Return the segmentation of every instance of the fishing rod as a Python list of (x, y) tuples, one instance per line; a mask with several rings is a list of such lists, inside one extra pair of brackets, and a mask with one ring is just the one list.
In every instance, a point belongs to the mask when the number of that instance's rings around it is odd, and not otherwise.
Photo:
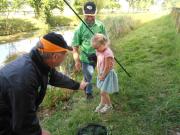
[[(63, 0), (67, 5), (74, 13), (81, 21), (93, 35), (95, 34), (89, 27), (85, 22), (76, 12), (66, 0)], [(131, 76), (123, 66), (117, 59), (115, 56), (114, 58), (117, 63), (125, 72), (130, 78)]]

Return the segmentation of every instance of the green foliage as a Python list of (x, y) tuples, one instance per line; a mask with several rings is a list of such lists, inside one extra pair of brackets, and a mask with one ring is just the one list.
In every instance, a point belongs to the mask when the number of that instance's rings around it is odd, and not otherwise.
[(58, 10), (62, 11), (64, 7), (64, 2), (61, 0), (43, 0), (43, 5), (42, 10), (43, 12), (47, 23), (49, 23), (50, 19), (50, 18), (52, 15), (52, 10), (55, 9), (60, 9)]
[(101, 123), (106, 126), (107, 126), (113, 135), (166, 135), (170, 130), (174, 130), (179, 127), (180, 121), (179, 108), (180, 70), (180, 60), (179, 62), (180, 54), (180, 35), (176, 33), (174, 24), (170, 16), (166, 16), (145, 24), (122, 38), (117, 38), (113, 40), (112, 48), (116, 56), (132, 75), (132, 78), (127, 77), (120, 67), (116, 64), (116, 70), (118, 74), (121, 88), (120, 93), (116, 95), (111, 95), (114, 107), (114, 111), (103, 115), (92, 112), (98, 104), (100, 99), (98, 95), (99, 91), (94, 90), (95, 99), (90, 102), (85, 102), (83, 99), (84, 94), (80, 92), (74, 95), (71, 101), (71, 109), (63, 110), (61, 105), (51, 117), (46, 117), (42, 122), (43, 127), (44, 127), (51, 131), (53, 135), (71, 135), (75, 134), (79, 127), (85, 124), (93, 122)]
[(10, 11), (14, 11), (21, 8), (23, 5), (27, 4), (31, 6), (34, 10), (36, 18), (38, 18), (43, 20), (48, 23), (49, 21), (49, 19), (52, 15), (52, 10), (55, 9), (60, 9), (58, 10), (63, 11), (64, 7), (64, 3), (63, 0), (26, 0), (28, 1), (20, 0), (11, 0), (13, 1), (5, 0), (1, 0), (0, 3), (0, 11), (8, 12)]
[(72, 18), (65, 17), (61, 16), (51, 16), (49, 19), (49, 24), (51, 27), (64, 26), (70, 26), (71, 25), (73, 21)]
[(36, 30), (37, 29), (36, 25), (33, 24), (30, 20), (18, 19), (1, 19), (0, 22), (0, 36), (9, 35), (21, 32)]
[(40, 17), (42, 9), (43, 4), (43, 0), (28, 0), (28, 3), (32, 6), (30, 7), (34, 8), (34, 11), (37, 18)]
[[(41, 21), (36, 19), (31, 18), (29, 19), (21, 19), (15, 18), (17, 19), (0, 19), (0, 42), (1, 44), (6, 43), (13, 42), (23, 38), (36, 37), (41, 36), (45, 34), (49, 31), (50, 28), (49, 25), (45, 24)], [(20, 24), (22, 25), (19, 25)]]
[(180, 7), (180, 1), (178, 0), (166, 0), (165, 3), (167, 5), (171, 7)]
[(73, 5), (76, 10), (78, 13), (79, 14), (81, 14), (82, 16), (83, 12), (83, 6), (85, 2), (85, 0), (74, 0), (74, 1)]
[(1, 0), (0, 3), (0, 11), (5, 11), (3, 10), (7, 9), (8, 5), (8, 1), (6, 0)]
[(1, 0), (0, 3), (0, 11), (9, 11), (10, 9), (10, 11), (18, 9), (22, 7), (24, 3), (27, 3), (25, 1), (19, 0), (15, 0), (11, 1), (7, 0)]
[(154, 0), (127, 0), (129, 4), (130, 7), (135, 8), (141, 8), (139, 9), (143, 8), (141, 9), (146, 8), (147, 8), (151, 6), (154, 2)]
[(124, 36), (124, 35), (137, 28), (140, 24), (140, 22), (136, 20), (132, 19), (132, 17), (124, 16), (117, 16), (113, 17), (107, 17), (104, 21), (105, 25), (107, 29), (107, 31), (109, 34), (110, 39), (113, 39)]
[(45, 98), (42, 105), (41, 106), (41, 107), (50, 109), (56, 107), (56, 105), (60, 103), (62, 101), (63, 93), (59, 88), (49, 87), (46, 94)]
[(116, 8), (120, 8), (121, 6), (118, 1), (114, 0), (108, 0), (108, 3), (107, 3), (105, 8), (113, 9)]
[(10, 5), (13, 5), (10, 7), (13, 7), (15, 9), (20, 9), (23, 5), (27, 3), (26, 0), (14, 0), (11, 2), (14, 2)]
[(97, 13), (99, 13), (101, 9), (103, 9), (109, 2), (109, 0), (103, 1), (102, 3), (102, 0), (91, 0), (94, 1), (95, 5), (96, 3), (97, 9)]
[(46, 20), (44, 21), (48, 23), (51, 20), (49, 20), (52, 15), (52, 10), (55, 9), (59, 9), (61, 12), (64, 8), (64, 4), (63, 0), (28, 0), (29, 3), (34, 9), (36, 17), (39, 18)]

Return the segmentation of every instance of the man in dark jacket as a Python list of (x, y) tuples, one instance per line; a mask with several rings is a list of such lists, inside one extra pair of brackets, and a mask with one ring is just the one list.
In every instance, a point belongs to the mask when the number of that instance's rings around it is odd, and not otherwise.
[(3, 67), (0, 71), (0, 135), (50, 135), (49, 133), (41, 129), (36, 113), (38, 107), (42, 101), (46, 93), (47, 85), (49, 84), (58, 87), (66, 88), (76, 90), (85, 88), (87, 84), (86, 82), (79, 83), (73, 80), (59, 72), (55, 71), (55, 67), (60, 65), (64, 59), (66, 54), (69, 49), (63, 37), (59, 34), (53, 33), (49, 33), (42, 38), (37, 44), (37, 46), (33, 48), (29, 54), (24, 55)]

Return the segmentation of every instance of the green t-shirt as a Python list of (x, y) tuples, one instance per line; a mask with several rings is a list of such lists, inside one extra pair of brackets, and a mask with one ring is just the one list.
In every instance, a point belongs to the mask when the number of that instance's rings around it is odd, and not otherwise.
[[(77, 28), (75, 31), (74, 36), (72, 42), (72, 46), (75, 47), (79, 47), (80, 49), (80, 60), (81, 62), (90, 63), (88, 59), (87, 55), (89, 55), (93, 53), (95, 53), (95, 49), (92, 47), (91, 43), (91, 39), (93, 36), (93, 35), (83, 23), (81, 23)], [(95, 24), (89, 28), (95, 33), (100, 33), (106, 35), (107, 35), (106, 32), (105, 27), (102, 22), (101, 22), (97, 20), (95, 20)]]

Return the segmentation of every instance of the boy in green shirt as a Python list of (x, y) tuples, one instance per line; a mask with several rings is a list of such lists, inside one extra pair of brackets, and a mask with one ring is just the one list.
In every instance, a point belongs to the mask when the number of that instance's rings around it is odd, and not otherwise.
[[(75, 31), (72, 43), (73, 49), (73, 55), (75, 62), (75, 67), (78, 72), (81, 68), (82, 66), (82, 70), (84, 78), (85, 81), (90, 83), (92, 79), (92, 76), (94, 72), (94, 67), (95, 69), (94, 63), (88, 59), (88, 57), (95, 53), (95, 49), (92, 48), (91, 43), (91, 39), (93, 36), (93, 35), (82, 22), (80, 24)], [(103, 23), (98, 20), (95, 19), (96, 13), (96, 5), (93, 3), (95, 2), (86, 2), (83, 9), (84, 15), (84, 19), (86, 23), (89, 27), (94, 33), (101, 33), (105, 35), (106, 35), (106, 31), (104, 26)], [(89, 84), (86, 89), (87, 99), (89, 99), (93, 98), (92, 91), (92, 86), (93, 85)]]

